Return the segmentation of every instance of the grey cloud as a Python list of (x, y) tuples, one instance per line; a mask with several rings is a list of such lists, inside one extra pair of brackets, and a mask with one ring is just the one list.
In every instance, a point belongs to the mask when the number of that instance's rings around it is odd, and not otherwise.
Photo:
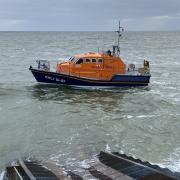
[[(122, 20), (124, 26), (131, 30), (152, 30), (173, 29), (172, 24), (174, 25), (174, 29), (180, 29), (180, 20), (179, 16), (180, 10), (180, 0), (160, 0), (156, 1), (144, 0), (0, 0), (0, 22), (3, 22), (1, 26), (0, 25), (0, 30), (57, 30), (62, 31), (67, 30), (71, 31), (76, 30), (113, 30), (118, 20)], [(168, 24), (171, 24), (171, 28), (168, 29)], [(164, 19), (158, 18), (159, 17), (164, 17)]]

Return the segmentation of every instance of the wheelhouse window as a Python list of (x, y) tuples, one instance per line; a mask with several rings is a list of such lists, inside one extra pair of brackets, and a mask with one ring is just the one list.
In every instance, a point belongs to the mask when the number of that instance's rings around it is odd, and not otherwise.
[(98, 59), (98, 63), (102, 63), (103, 61), (103, 59)]
[(96, 59), (92, 59), (92, 63), (96, 63)]
[(72, 57), (68, 60), (70, 61), (73, 61), (74, 57)]
[(77, 60), (76, 64), (82, 64), (83, 63), (83, 59), (81, 58)]
[(86, 63), (90, 63), (90, 59), (86, 59), (85, 61)]
[(72, 62), (73, 61), (77, 58), (74, 57), (72, 57), (68, 60)]

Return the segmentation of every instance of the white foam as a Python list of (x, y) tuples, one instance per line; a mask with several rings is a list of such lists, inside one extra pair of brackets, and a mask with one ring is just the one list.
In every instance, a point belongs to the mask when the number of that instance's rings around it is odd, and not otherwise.
[(176, 172), (180, 172), (180, 157), (179, 152), (180, 148), (176, 148), (173, 153), (169, 156), (169, 158), (164, 161), (166, 162), (160, 165), (162, 165), (166, 167), (172, 171)]
[(163, 168), (167, 168), (173, 172), (180, 172), (180, 160), (172, 160), (174, 161), (170, 160), (169, 161), (169, 162), (164, 163), (166, 164), (159, 164), (157, 165)]
[(4, 180), (5, 172), (4, 170), (3, 172), (1, 172), (0, 176), (0, 180)]
[(127, 115), (128, 120), (129, 119), (133, 118), (133, 116), (131, 115)]
[(152, 117), (155, 117), (157, 115), (140, 115), (135, 117), (140, 118)]
[(164, 81), (155, 81), (155, 79), (152, 83), (154, 84), (165, 85), (168, 83)]
[(107, 152), (111, 152), (111, 149), (109, 145), (107, 144), (106, 143), (105, 151)]
[(175, 103), (176, 102), (180, 102), (180, 98), (174, 98)]
[(90, 167), (90, 165), (89, 165), (87, 160), (84, 160), (79, 163), (80, 167), (84, 168), (85, 169), (91, 168)]

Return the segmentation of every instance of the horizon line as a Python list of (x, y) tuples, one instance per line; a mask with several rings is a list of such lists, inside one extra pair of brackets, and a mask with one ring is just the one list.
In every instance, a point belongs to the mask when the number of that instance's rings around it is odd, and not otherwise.
[[(93, 31), (85, 30), (73, 30), (75, 31), (69, 30), (0, 30), (0, 32), (116, 32), (112, 30), (113, 31), (107, 30), (91, 30)], [(127, 30), (127, 31), (125, 30), (124, 32), (180, 32), (180, 30)]]

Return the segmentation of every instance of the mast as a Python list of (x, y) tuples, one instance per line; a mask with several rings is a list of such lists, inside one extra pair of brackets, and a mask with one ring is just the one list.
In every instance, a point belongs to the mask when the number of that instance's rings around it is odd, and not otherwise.
[(114, 31), (118, 33), (118, 41), (117, 45), (113, 45), (113, 54), (115, 54), (116, 53), (118, 57), (120, 53), (120, 38), (122, 35), (122, 31), (123, 33), (124, 29), (125, 28), (121, 27), (120, 22), (119, 20), (119, 27), (118, 31)]

